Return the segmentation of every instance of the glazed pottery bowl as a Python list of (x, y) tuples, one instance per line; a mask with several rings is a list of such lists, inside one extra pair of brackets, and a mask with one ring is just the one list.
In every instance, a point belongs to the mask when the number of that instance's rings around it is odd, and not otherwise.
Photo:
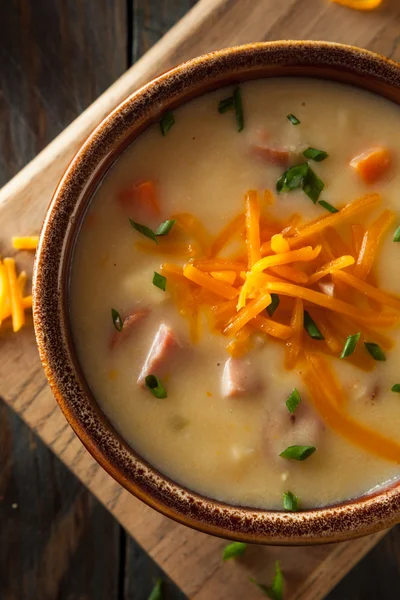
[(220, 87), (250, 79), (288, 76), (321, 78), (348, 83), (375, 92), (400, 104), (400, 65), (370, 52), (352, 47), (322, 42), (298, 42), (287, 41), (254, 44), (218, 51), (187, 62), (154, 79), (123, 102), (94, 131), (73, 159), (56, 190), (44, 222), (37, 255), (34, 279), (34, 323), (42, 363), (56, 399), (70, 424), (89, 451), (107, 472), (133, 494), (157, 510), (182, 523), (208, 533), (243, 541), (273, 544), (307, 544), (340, 541), (375, 532), (400, 520), (400, 484), (337, 505), (294, 513), (264, 510), (225, 504), (199, 495), (172, 481), (146, 462), (124, 442), (97, 405), (89, 389), (77, 359), (71, 333), (68, 285), (75, 239), (92, 194), (105, 172), (132, 141), (167, 110), (172, 109), (195, 97)]

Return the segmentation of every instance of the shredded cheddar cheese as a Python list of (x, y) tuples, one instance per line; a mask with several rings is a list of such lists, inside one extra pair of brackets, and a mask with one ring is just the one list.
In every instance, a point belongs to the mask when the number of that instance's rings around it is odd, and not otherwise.
[(36, 250), (38, 244), (39, 236), (29, 236), (25, 237), (12, 237), (12, 243), (14, 249), (21, 250)]
[(341, 5), (345, 7), (361, 11), (369, 11), (373, 10), (377, 8), (382, 4), (382, 0), (330, 0), (333, 2)]

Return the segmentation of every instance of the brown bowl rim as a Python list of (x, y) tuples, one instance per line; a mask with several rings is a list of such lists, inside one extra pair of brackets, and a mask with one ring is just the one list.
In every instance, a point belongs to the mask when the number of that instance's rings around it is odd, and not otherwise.
[(164, 110), (185, 102), (188, 98), (231, 82), (267, 76), (305, 75), (349, 82), (364, 88), (374, 90), (391, 99), (400, 98), (400, 64), (361, 48), (328, 42), (289, 40), (248, 44), (213, 52), (188, 61), (157, 77), (131, 95), (107, 116), (86, 140), (69, 165), (54, 194), (44, 221), (35, 262), (33, 314), (36, 337), (42, 364), (55, 397), (72, 428), (92, 455), (108, 473), (124, 487), (151, 507), (181, 523), (204, 532), (226, 538), (255, 543), (282, 544), (304, 544), (337, 542), (373, 533), (391, 526), (400, 520), (400, 483), (368, 495), (332, 506), (293, 513), (228, 505), (192, 492), (163, 475), (145, 461), (126, 444), (97, 406), (84, 380), (75, 356), (70, 330), (67, 302), (68, 275), (72, 252), (71, 243), (83, 214), (83, 202), (89, 197), (104, 168), (147, 126), (158, 119)]

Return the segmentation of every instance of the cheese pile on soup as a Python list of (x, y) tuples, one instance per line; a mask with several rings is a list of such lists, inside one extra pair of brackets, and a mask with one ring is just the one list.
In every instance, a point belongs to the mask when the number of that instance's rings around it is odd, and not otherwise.
[(390, 484), (399, 474), (400, 450), (400, 277), (400, 135), (400, 107), (382, 98), (351, 87), (320, 80), (281, 78), (250, 82), (210, 93), (162, 116), (161, 121), (144, 132), (115, 163), (94, 195), (76, 243), (70, 288), (71, 320), (76, 348), (87, 382), (104, 413), (131, 447), (158, 470), (188, 488), (209, 497), (239, 505), (289, 510), (327, 505), (364, 494), (377, 486)]

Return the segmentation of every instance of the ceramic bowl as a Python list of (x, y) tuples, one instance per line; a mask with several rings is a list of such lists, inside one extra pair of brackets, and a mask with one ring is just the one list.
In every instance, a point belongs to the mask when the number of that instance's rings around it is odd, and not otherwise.
[(307, 544), (340, 541), (368, 534), (390, 526), (400, 520), (400, 484), (337, 505), (294, 513), (235, 506), (222, 503), (195, 493), (174, 482), (145, 461), (124, 442), (97, 405), (89, 390), (77, 359), (71, 334), (68, 283), (75, 238), (87, 206), (96, 187), (105, 172), (131, 142), (146, 128), (159, 120), (162, 113), (208, 91), (237, 82), (264, 77), (308, 76), (348, 83), (375, 92), (400, 104), (400, 65), (368, 51), (343, 45), (320, 42), (285, 41), (252, 44), (211, 53), (184, 63), (163, 74), (135, 92), (106, 117), (86, 141), (73, 159), (56, 190), (45, 219), (39, 243), (34, 276), (34, 321), (37, 341), (43, 366), (56, 399), (70, 424), (89, 451), (105, 470), (129, 491), (155, 509), (184, 524), (210, 534), (243, 541), (273, 544)]

